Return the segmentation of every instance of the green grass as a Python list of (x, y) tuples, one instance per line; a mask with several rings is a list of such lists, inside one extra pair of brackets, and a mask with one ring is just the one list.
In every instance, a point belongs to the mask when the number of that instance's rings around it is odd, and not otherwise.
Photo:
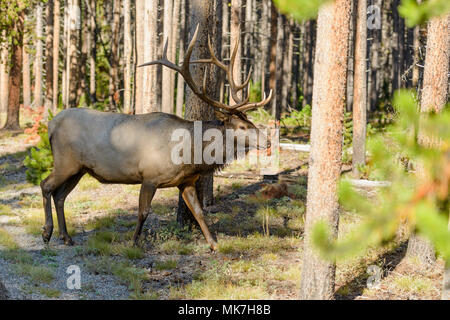
[(60, 297), (61, 293), (58, 289), (47, 287), (41, 287), (37, 288), (38, 292), (48, 297), (49, 298), (56, 298)]
[(54, 279), (54, 272), (50, 269), (44, 266), (39, 266), (31, 264), (25, 263), (20, 263), (16, 265), (15, 271), (18, 275), (22, 276), (29, 277), (34, 284), (49, 283)]
[(219, 241), (219, 246), (218, 251), (225, 254), (248, 253), (260, 254), (269, 253), (277, 253), (281, 251), (289, 250), (293, 250), (299, 246), (300, 240), (296, 238), (280, 238), (273, 236), (265, 237), (258, 234), (253, 235), (245, 238), (243, 237), (237, 237), (233, 238), (223, 239)]
[(172, 239), (173, 240), (168, 240), (160, 244), (158, 249), (163, 253), (168, 254), (173, 254), (188, 255), (193, 253), (194, 251), (194, 246), (191, 244), (187, 244), (181, 241)]
[(100, 230), (114, 227), (116, 224), (116, 217), (110, 216), (104, 216), (106, 217), (102, 217), (96, 218), (88, 222), (85, 226), (87, 230)]
[(0, 216), (9, 216), (14, 215), (12, 209), (9, 205), (0, 204)]
[(142, 292), (142, 282), (148, 279), (148, 276), (145, 270), (134, 266), (128, 262), (120, 262), (112, 265), (112, 274), (119, 278), (120, 282), (128, 286), (133, 291), (136, 296), (140, 295)]
[(4, 247), (9, 250), (15, 250), (19, 248), (18, 244), (16, 242), (11, 234), (10, 234), (5, 230), (1, 228), (0, 229), (0, 245)]
[(178, 262), (175, 260), (167, 260), (165, 261), (157, 261), (155, 264), (155, 269), (159, 271), (166, 270), (176, 269)]
[(433, 290), (433, 284), (431, 280), (417, 276), (410, 276), (405, 275), (395, 278), (394, 283), (396, 289), (404, 293), (421, 295), (429, 292)]

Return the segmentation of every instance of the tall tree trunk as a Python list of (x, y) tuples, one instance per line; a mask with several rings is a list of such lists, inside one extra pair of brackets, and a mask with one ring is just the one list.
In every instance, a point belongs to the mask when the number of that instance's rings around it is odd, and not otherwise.
[(117, 109), (118, 98), (116, 102), (116, 93), (118, 89), (119, 79), (118, 75), (119, 59), (118, 53), (119, 43), (119, 36), (120, 12), (120, 8), (121, 0), (114, 0), (113, 5), (113, 15), (112, 26), (111, 45), (110, 57), (109, 61), (110, 63), (109, 76), (109, 95), (110, 103), (109, 108), (112, 110)]
[(78, 52), (79, 44), (79, 30), (81, 26), (81, 20), (80, 18), (81, 12), (79, 4), (80, 4), (79, 0), (69, 0), (69, 10), (68, 33), (68, 50), (69, 52), (67, 56), (69, 60), (68, 61), (67, 83), (68, 89), (68, 105), (71, 109), (77, 107), (77, 89), (79, 73), (79, 56)]
[(276, 90), (277, 90), (276, 85), (276, 77), (277, 71), (276, 73), (277, 51), (277, 38), (278, 32), (277, 28), (278, 24), (278, 12), (272, 0), (269, 6), (271, 6), (270, 23), (270, 41), (269, 45), (270, 49), (269, 75), (269, 89), (273, 91), (272, 106), (272, 116), (276, 117), (277, 113)]
[[(221, 46), (221, 34), (222, 2), (218, 0), (202, 1), (204, 0), (191, 0), (191, 12), (190, 35), (189, 40), (193, 36), (197, 23), (199, 26), (199, 31), (196, 45), (192, 53), (192, 61), (209, 56), (208, 45), (208, 35), (209, 35), (214, 49), (220, 60)], [(189, 120), (201, 120), (205, 121), (215, 119), (214, 109), (194, 94), (190, 88), (187, 88), (185, 118)], [(197, 193), (199, 200), (203, 207), (210, 206), (213, 202), (213, 174), (208, 174), (200, 177), (196, 184)], [(219, 97), (218, 76), (217, 68), (209, 68), (207, 76), (207, 95), (217, 101)], [(182, 226), (192, 219), (192, 215), (183, 200), (180, 193), (177, 220)], [(190, 68), (193, 79), (196, 83), (202, 83), (205, 67), (194, 63)]]
[(6, 122), (3, 129), (10, 130), (20, 130), (19, 118), (20, 102), (20, 93), (22, 78), (22, 69), (23, 37), (24, 27), (23, 23), (24, 17), (24, 12), (22, 11), (18, 13), (19, 19), (15, 20), (13, 30), (15, 35), (11, 44), (11, 67), (9, 73), (9, 92), (7, 114)]
[[(168, 49), (167, 55), (169, 59), (173, 59), (172, 46), (172, 42), (175, 42), (175, 39), (172, 39), (172, 28), (173, 4), (173, 0), (164, 0), (164, 10), (163, 33), (163, 42), (165, 46), (168, 40)], [(173, 77), (173, 71), (167, 68), (162, 68), (162, 83), (164, 84), (162, 87), (162, 111), (166, 113), (173, 113), (173, 93), (171, 84)]]
[[(81, 48), (79, 56), (78, 65), (77, 88), (76, 101), (76, 105), (79, 106), (82, 98), (83, 97), (87, 98), (87, 68), (86, 68), (88, 52), (89, 51), (87, 42), (88, 38), (85, 36), (89, 33), (89, 29), (87, 21), (88, 13), (88, 9), (87, 2), (83, 0), (80, 4), (80, 27), (78, 33), (78, 47)], [(84, 99), (82, 107), (87, 107), (87, 99)]]
[(314, 79), (311, 137), (310, 167), (308, 177), (307, 206), (303, 255), (302, 259), (303, 263), (301, 275), (300, 294), (300, 299), (332, 299), (334, 294), (335, 276), (335, 264), (322, 259), (312, 246), (311, 239), (311, 233), (316, 222), (321, 221), (327, 222), (331, 228), (331, 238), (337, 237), (339, 217), (337, 194), (338, 182), (341, 172), (343, 117), (345, 105), (346, 79), (349, 29), (351, 6), (351, 0), (339, 0), (324, 5), (319, 9)]
[(366, 69), (367, 41), (367, 0), (358, 0), (357, 7), (357, 18), (356, 29), (355, 50), (354, 73), (354, 81), (353, 86), (354, 90), (353, 99), (353, 149), (352, 162), (353, 172), (354, 176), (359, 175), (359, 167), (365, 165), (365, 158), (366, 122), (367, 98), (367, 89), (366, 85), (367, 77)]
[(89, 39), (90, 44), (89, 49), (90, 51), (88, 56), (89, 62), (90, 71), (89, 80), (89, 91), (90, 101), (93, 106), (97, 102), (96, 95), (96, 58), (97, 52), (96, 48), (97, 40), (96, 14), (96, 8), (97, 4), (96, 0), (89, 0)]
[(36, 6), (36, 33), (35, 46), (36, 50), (34, 68), (35, 72), (34, 73), (35, 77), (34, 92), (34, 107), (41, 107), (43, 103), (42, 98), (42, 91), (43, 57), (43, 45), (42, 41), (43, 35), (43, 3), (38, 2)]
[(60, 30), (60, 0), (54, 0), (54, 19), (53, 42), (53, 48), (52, 46), (53, 54), (53, 62), (52, 60), (53, 66), (53, 94), (52, 101), (53, 99), (52, 110), (53, 114), (56, 114), (59, 101), (58, 88), (59, 79), (58, 75), (59, 65), (59, 52)]
[(30, 60), (30, 56), (27, 50), (28, 50), (28, 37), (24, 35), (23, 54), (22, 53), (23, 61), (23, 104), (26, 108), (31, 106), (31, 79)]
[(63, 35), (63, 65), (61, 77), (62, 79), (61, 90), (61, 94), (62, 98), (63, 108), (68, 108), (68, 84), (69, 56), (68, 58), (69, 50), (68, 46), (69, 42), (69, 0), (65, 0), (63, 14), (64, 18)]
[(46, 80), (45, 107), (45, 114), (47, 115), (49, 110), (53, 109), (53, 82), (58, 81), (58, 77), (54, 78), (53, 69), (53, 52), (54, 20), (54, 5), (53, 0), (48, 0), (46, 7), (46, 60), (45, 64), (46, 76)]
[[(229, 55), (230, 31), (230, 9), (229, 4), (230, 4), (229, 0), (224, 0), (222, 7), (222, 41), (225, 45), (222, 46), (222, 53), (221, 51), (222, 57), (230, 56)], [(227, 88), (225, 78), (225, 77), (221, 72), (220, 95), (220, 101), (226, 103), (228, 102), (227, 97), (228, 96), (227, 92)]]
[[(176, 61), (177, 49), (177, 44), (181, 42), (178, 40), (179, 26), (179, 22), (180, 12), (181, 0), (173, 0), (172, 21), (172, 27), (171, 42), (170, 44), (171, 48), (170, 53), (171, 51), (171, 61)], [(172, 105), (171, 114), (176, 112), (175, 106), (176, 108), (175, 99), (175, 81), (177, 76), (175, 72), (171, 72), (170, 87)]]
[[(9, 85), (9, 73), (8, 44), (4, 41), (0, 46), (0, 112), (7, 112), (8, 107)], [(4, 30), (2, 36), (4, 39), (6, 36), (6, 30)]]
[(124, 72), (124, 113), (129, 114), (131, 113), (131, 70), (132, 40), (131, 29), (130, 4), (130, 0), (124, 0), (123, 4), (124, 24), (124, 63), (125, 67)]
[[(450, 52), (450, 35), (449, 31), (450, 25), (450, 13), (448, 15), (431, 19), (428, 24), (428, 30), (423, 87), (421, 101), (421, 112), (441, 112), (447, 102), (448, 90), (448, 79)], [(425, 263), (433, 263), (435, 260), (435, 254), (434, 249), (429, 241), (413, 233), (409, 240), (407, 254), (410, 257), (416, 257)], [(419, 139), (422, 144), (428, 144), (428, 139), (419, 133)], [(419, 167), (419, 175), (421, 174)]]
[[(183, 57), (185, 53), (186, 25), (186, 0), (175, 0), (181, 2), (180, 20), (179, 35), (180, 42), (179, 53), (179, 60)], [(184, 96), (185, 91), (184, 87), (185, 87), (184, 81), (182, 76), (178, 75), (177, 78), (177, 86), (176, 109), (176, 116), (182, 117), (183, 110)]]
[(266, 92), (266, 64), (268, 49), (267, 51), (268, 44), (267, 46), (268, 34), (268, 0), (262, 0), (261, 17), (261, 30), (260, 34), (261, 52), (260, 67), (261, 71), (261, 92)]
[[(231, 11), (230, 34), (230, 47), (232, 51), (236, 43), (237, 39), (241, 37), (240, 22), (241, 24), (241, 16), (242, 0), (231, 0)], [(242, 68), (241, 61), (241, 44), (237, 51), (234, 67), (233, 74), (234, 81), (237, 83), (241, 83), (241, 72)], [(230, 98), (230, 106), (236, 103), (230, 94), (229, 100)], [(238, 93), (238, 97), (241, 98), (240, 93)]]

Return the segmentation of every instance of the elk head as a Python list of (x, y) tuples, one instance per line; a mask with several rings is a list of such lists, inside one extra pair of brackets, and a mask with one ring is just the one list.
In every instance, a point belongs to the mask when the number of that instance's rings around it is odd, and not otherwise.
[[(176, 65), (167, 59), (167, 49), (168, 45), (167, 40), (164, 48), (163, 55), (161, 59), (142, 64), (138, 67), (160, 64), (178, 72), (184, 79), (193, 92), (201, 99), (209, 105), (215, 108), (215, 114), (217, 119), (223, 122), (225, 128), (235, 131), (235, 144), (244, 144), (245, 149), (265, 149), (270, 148), (270, 142), (260, 130), (247, 117), (245, 113), (249, 110), (265, 106), (269, 103), (272, 97), (272, 89), (267, 98), (264, 92), (263, 100), (259, 102), (249, 102), (249, 98), (250, 80), (252, 71), (251, 69), (245, 81), (241, 84), (236, 84), (233, 74), (235, 60), (240, 41), (238, 36), (230, 58), (230, 64), (227, 65), (217, 59), (208, 36), (208, 47), (211, 57), (207, 59), (201, 59), (194, 61), (189, 61), (196, 42), (199, 29), (199, 24), (197, 26), (192, 39), (190, 42), (181, 66)], [(230, 94), (236, 104), (228, 105), (218, 101), (214, 100), (207, 96), (206, 91), (207, 67), (205, 70), (201, 87), (196, 84), (190, 72), (189, 67), (190, 64), (209, 64), (214, 65), (226, 73), (230, 88)], [(246, 88), (248, 88), (246, 98), (241, 98), (238, 93)], [(245, 135), (245, 140), (236, 138)], [(248, 135), (251, 130), (256, 135)], [(249, 136), (255, 136), (259, 138), (253, 139)]]

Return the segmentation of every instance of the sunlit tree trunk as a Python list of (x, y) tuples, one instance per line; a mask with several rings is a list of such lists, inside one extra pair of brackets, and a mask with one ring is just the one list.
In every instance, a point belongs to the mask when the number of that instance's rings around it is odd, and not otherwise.
[(59, 51), (60, 43), (59, 45), (60, 37), (60, 0), (54, 0), (54, 19), (53, 42), (53, 48), (52, 46), (53, 54), (53, 62), (52, 60), (53, 66), (53, 94), (52, 101), (53, 99), (52, 110), (53, 114), (55, 114), (57, 110), (59, 100), (58, 102), (59, 94), (58, 96), (59, 80), (58, 75), (59, 75), (58, 71), (59, 67)]
[[(242, 0), (231, 0), (231, 11), (230, 34), (230, 47), (232, 51), (236, 43), (237, 38), (241, 36), (240, 26), (241, 20), (241, 14)], [(234, 79), (236, 83), (241, 83), (241, 69), (242, 71), (241, 62), (241, 43), (237, 52), (234, 67), (233, 74)], [(230, 94), (230, 103), (231, 105), (236, 103)], [(240, 99), (240, 92), (238, 95)]]
[(124, 0), (123, 4), (124, 26), (124, 80), (124, 106), (123, 111), (128, 114), (131, 113), (131, 69), (132, 47), (131, 22), (130, 11), (130, 0)]
[[(164, 10), (163, 33), (163, 45), (166, 45), (166, 41), (169, 41), (168, 45), (168, 49), (167, 55), (171, 62), (173, 58), (172, 43), (176, 40), (172, 38), (172, 29), (173, 25), (172, 21), (173, 13), (173, 0), (164, 0)], [(162, 68), (162, 111), (166, 113), (173, 113), (173, 94), (172, 87), (173, 71), (167, 68)]]
[(95, 104), (97, 99), (96, 98), (96, 61), (97, 49), (96, 51), (97, 38), (96, 15), (96, 0), (90, 0), (89, 3), (89, 40), (90, 44), (89, 49), (90, 51), (88, 55), (89, 65), (90, 69), (89, 80), (89, 92), (90, 100), (91, 104)]
[[(180, 40), (179, 41), (180, 46), (179, 51), (179, 55), (180, 59), (184, 56), (185, 52), (185, 48), (186, 26), (186, 0), (175, 0), (181, 2), (180, 20), (179, 35)], [(178, 75), (177, 82), (177, 87), (176, 110), (176, 115), (182, 118), (183, 109), (185, 86), (184, 81), (182, 76)]]
[(271, 5), (270, 24), (270, 45), (269, 43), (270, 48), (269, 79), (269, 89), (273, 91), (272, 107), (272, 116), (276, 117), (277, 112), (276, 91), (276, 71), (277, 49), (277, 38), (278, 32), (277, 28), (278, 24), (278, 13), (274, 4), (271, 0), (270, 7)]
[[(7, 112), (8, 107), (9, 85), (9, 71), (8, 64), (9, 66), (8, 53), (8, 44), (5, 42), (3, 42), (0, 47), (0, 112)], [(3, 31), (2, 37), (5, 38), (6, 34), (6, 31)]]
[(53, 52), (54, 20), (54, 5), (53, 0), (48, 0), (46, 6), (46, 59), (45, 63), (46, 77), (46, 81), (45, 104), (44, 102), (45, 110), (45, 114), (47, 115), (49, 110), (53, 109), (53, 82), (58, 81), (58, 77), (54, 78), (53, 69)]
[(260, 71), (261, 75), (261, 92), (265, 92), (266, 81), (266, 64), (268, 49), (267, 51), (268, 35), (268, 0), (262, 0), (262, 11), (261, 16), (262, 16), (260, 37), (261, 49)]
[(34, 88), (34, 107), (41, 107), (43, 103), (42, 98), (42, 91), (43, 57), (43, 45), (42, 41), (43, 35), (43, 3), (37, 3), (36, 8), (36, 27), (35, 31), (36, 35), (35, 43), (36, 55), (35, 53), (34, 72), (35, 79)]
[[(177, 45), (180, 42), (178, 38), (179, 28), (179, 20), (180, 12), (181, 0), (174, 0), (173, 4), (172, 17), (172, 27), (171, 44), (170, 42), (171, 48), (171, 61), (176, 61)], [(175, 100), (175, 86), (176, 74), (175, 72), (171, 72), (170, 86), (172, 106), (171, 114), (177, 111), (173, 108), (176, 107)]]
[(28, 38), (25, 34), (24, 38), (23, 53), (23, 82), (23, 104), (26, 108), (31, 106), (31, 79), (30, 60), (30, 56), (27, 50), (28, 50)]
[(351, 0), (338, 0), (324, 5), (319, 9), (314, 79), (311, 136), (311, 149), (309, 162), (310, 166), (308, 176), (307, 205), (304, 246), (302, 258), (302, 265), (300, 289), (300, 299), (332, 299), (334, 295), (335, 275), (336, 268), (334, 263), (322, 259), (312, 246), (311, 234), (315, 223), (319, 221), (327, 222), (331, 229), (331, 237), (336, 238), (338, 229), (339, 211), (337, 196), (338, 180), (341, 172), (343, 118), (345, 103), (347, 62), (349, 29), (351, 6)]
[(77, 107), (77, 88), (79, 73), (79, 57), (80, 59), (79, 50), (79, 30), (81, 26), (81, 17), (80, 19), (81, 12), (79, 4), (80, 4), (79, 0), (70, 0), (69, 10), (68, 33), (68, 70), (67, 74), (68, 98), (68, 105), (71, 109)]
[(8, 84), (9, 91), (6, 122), (3, 129), (10, 130), (20, 130), (19, 118), (20, 102), (20, 94), (22, 78), (22, 71), (23, 35), (24, 27), (23, 29), (24, 12), (22, 11), (18, 13), (19, 18), (14, 23), (13, 30), (15, 35), (11, 44), (11, 65), (9, 73), (9, 86)]
[[(441, 112), (447, 102), (448, 92), (448, 79), (450, 52), (450, 14), (444, 16), (432, 18), (428, 23), (428, 31), (425, 61), (425, 65), (421, 103), (421, 112)], [(432, 263), (436, 260), (434, 249), (429, 241), (413, 233), (409, 240), (407, 254), (410, 257), (416, 257), (425, 263)], [(430, 144), (430, 137), (423, 136), (419, 131), (419, 142), (425, 145)], [(419, 165), (419, 174), (421, 174)]]
[(366, 68), (367, 40), (367, 0), (358, 0), (357, 7), (357, 18), (356, 29), (355, 50), (354, 73), (353, 91), (354, 89), (353, 100), (353, 152), (352, 159), (353, 175), (359, 175), (359, 168), (365, 164), (365, 159), (366, 121), (367, 99), (367, 88), (366, 84), (367, 78)]
[(113, 110), (117, 108), (116, 97), (115, 95), (117, 91), (119, 79), (118, 74), (119, 61), (118, 58), (119, 37), (120, 11), (120, 0), (114, 0), (113, 5), (113, 15), (111, 35), (111, 49), (109, 63), (110, 61), (109, 78), (109, 94), (110, 104), (109, 109)]

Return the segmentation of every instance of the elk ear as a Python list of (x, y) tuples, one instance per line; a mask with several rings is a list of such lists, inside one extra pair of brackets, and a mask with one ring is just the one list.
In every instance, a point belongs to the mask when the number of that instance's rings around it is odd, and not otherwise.
[(215, 115), (216, 119), (217, 119), (223, 122), (227, 122), (229, 119), (230, 118), (229, 115), (228, 115), (223, 112), (219, 110), (213, 110), (215, 111)]

